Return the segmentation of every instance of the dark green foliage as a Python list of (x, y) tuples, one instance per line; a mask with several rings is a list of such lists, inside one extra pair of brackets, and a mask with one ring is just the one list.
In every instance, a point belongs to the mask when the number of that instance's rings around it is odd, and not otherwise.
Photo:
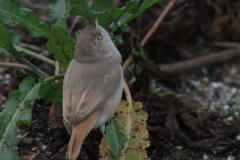
[(16, 142), (17, 144), (17, 136), (15, 131), (17, 127), (21, 124), (24, 124), (29, 125), (31, 122), (31, 109), (29, 106), (30, 102), (34, 102), (35, 100), (41, 98), (38, 96), (38, 92), (40, 85), (41, 84), (36, 84), (34, 78), (28, 77), (30, 78), (25, 78), (22, 82), (19, 87), (19, 91), (17, 90), (12, 91), (9, 95), (7, 102), (5, 103), (5, 107), (1, 113), (0, 111), (0, 151), (1, 159), (4, 160), (11, 160), (20, 159), (19, 155), (18, 157)]
[(43, 77), (45, 76), (43, 72), (38, 68), (34, 65), (24, 58), (23, 57), (14, 47), (12, 43), (10, 41), (6, 32), (6, 30), (1, 24), (0, 26), (0, 47), (1, 47), (7, 51), (8, 52), (12, 54), (26, 65), (32, 69), (37, 74), (38, 74), (39, 77)]
[(18, 5), (17, 0), (0, 0), (0, 21), (6, 24), (8, 24), (11, 22), (13, 22), (15, 24), (19, 24), (19, 23), (27, 27), (30, 32), (32, 37), (35, 37), (42, 36), (46, 38), (51, 38), (52, 36), (52, 34), (50, 30), (50, 26), (45, 22), (38, 22), (38, 16), (33, 12), (27, 9), (23, 8), (19, 8)]
[[(74, 58), (74, 44), (81, 33), (81, 31), (77, 32), (75, 37), (73, 39), (65, 30), (66, 21), (68, 13), (72, 17), (79, 15), (85, 18), (87, 25), (92, 25), (97, 14), (98, 18), (99, 24), (109, 32), (115, 45), (123, 42), (121, 35), (112, 35), (117, 29), (126, 27), (125, 24), (140, 14), (152, 5), (163, 0), (145, 0), (141, 7), (139, 0), (128, 1), (123, 8), (117, 8), (112, 5), (113, 0), (93, 0), (93, 3), (91, 7), (87, 4), (86, 0), (58, 0), (50, 11), (53, 19), (53, 26), (51, 27), (45, 22), (39, 22), (37, 14), (27, 9), (19, 7), (17, 0), (0, 0), (0, 52), (8, 52), (13, 55), (26, 65), (32, 69), (39, 77), (44, 78), (45, 74), (38, 68), (32, 64), (27, 60), (14, 48), (13, 44), (20, 45), (20, 39), (22, 38), (14, 33), (7, 33), (4, 25), (11, 23), (20, 24), (27, 27), (32, 37), (42, 36), (48, 39), (47, 46), (48, 51), (54, 54), (61, 67), (62, 67), (66, 70), (69, 64)], [(17, 136), (15, 132), (19, 124), (25, 124), (29, 125), (31, 122), (31, 109), (29, 105), (34, 103), (40, 97), (49, 101), (62, 102), (62, 84), (51, 84), (51, 82), (55, 81), (57, 76), (42, 80), (37, 85), (34, 78), (27, 78), (20, 84), (19, 91), (15, 90), (10, 93), (4, 109), (0, 114), (0, 159), (11, 160), (20, 159), (17, 152)], [(121, 151), (124, 149), (124, 144), (128, 139), (122, 132), (122, 130), (119, 126), (117, 121), (113, 120), (106, 128), (107, 133), (106, 137), (113, 151), (115, 158), (119, 159)], [(147, 57), (145, 52), (141, 45), (139, 45), (131, 51), (132, 53), (146, 59)], [(80, 7), (71, 8), (69, 11), (69, 3), (78, 5)]]
[(51, 84), (43, 82), (42, 82), (41, 86), (38, 92), (39, 96), (44, 99), (50, 101), (58, 102), (62, 102), (63, 94), (63, 88), (62, 84)]
[(74, 46), (73, 41), (70, 35), (65, 32), (62, 28), (57, 26), (53, 26), (52, 28), (53, 36), (54, 34), (53, 38), (48, 41), (46, 45), (49, 52), (51, 52), (55, 54), (56, 58), (59, 62), (60, 66), (64, 67), (65, 71), (66, 70), (69, 64), (73, 59), (74, 53)]
[[(112, 120), (111, 123), (106, 126), (106, 137), (109, 144), (113, 152), (114, 156), (117, 160), (119, 160), (121, 156), (121, 152), (124, 148), (125, 147), (124, 143), (127, 142), (128, 139), (126, 135), (122, 133), (122, 129), (121, 128), (118, 124), (119, 122), (116, 120)], [(109, 160), (111, 159), (111, 158), (110, 154), (108, 157)]]

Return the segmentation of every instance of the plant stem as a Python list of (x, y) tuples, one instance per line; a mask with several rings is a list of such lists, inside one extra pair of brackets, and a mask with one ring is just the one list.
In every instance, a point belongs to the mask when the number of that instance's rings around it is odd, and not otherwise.
[[(151, 29), (150, 29), (141, 42), (141, 45), (144, 46), (148, 40), (156, 30), (161, 23), (162, 21), (166, 16), (177, 0), (171, 0), (171, 1), (160, 16)], [(133, 60), (134, 56), (130, 54), (126, 61), (124, 63), (122, 69), (123, 67), (123, 71), (128, 67), (132, 60)]]
[(44, 78), (45, 77), (49, 75), (47, 75), (37, 67), (24, 58), (23, 58), (21, 54), (19, 54), (19, 53), (13, 45), (14, 44), (10, 43), (10, 47), (6, 50), (12, 54), (18, 59), (33, 70), (40, 78)]
[[(56, 61), (55, 71), (55, 75), (59, 75), (60, 71), (60, 68), (59, 63), (60, 62)], [(59, 83), (59, 80), (56, 80), (56, 83)]]
[(30, 67), (26, 66), (27, 65), (13, 63), (5, 62), (0, 62), (0, 66), (3, 67), (8, 67), (12, 68), (25, 69), (31, 71), (33, 71)]
[(126, 96), (127, 102), (129, 103), (129, 107), (132, 108), (132, 97), (130, 91), (126, 82), (125, 81), (124, 79), (124, 85), (123, 86), (124, 92)]
[(126, 60), (122, 66), (122, 68), (123, 72), (124, 72), (131, 62), (133, 60), (134, 56), (135, 55), (130, 54), (128, 58)]
[(150, 29), (141, 42), (141, 45), (144, 46), (148, 40), (156, 30), (161, 23), (162, 21), (166, 16), (169, 12), (170, 10), (173, 6), (177, 0), (171, 0), (171, 1), (160, 16), (155, 23), (151, 29)]
[[(129, 113), (128, 115), (129, 119), (126, 124), (126, 135), (128, 138), (129, 140), (131, 130), (132, 122), (132, 97), (130, 91), (126, 82), (125, 81), (124, 79), (124, 87), (123, 87), (125, 95), (126, 95), (126, 98), (129, 105), (128, 106), (127, 113)], [(125, 147), (123, 151), (121, 152), (126, 153), (125, 152), (128, 147), (128, 142), (129, 142), (128, 140), (125, 144)], [(125, 159), (125, 154), (124, 154), (122, 158), (123, 159)]]
[(60, 75), (55, 75), (48, 78), (44, 80), (44, 81), (48, 83), (52, 82), (56, 80), (59, 80), (64, 78), (64, 74), (58, 74)]
[(13, 46), (17, 49), (18, 52), (23, 52), (33, 57), (49, 64), (55, 67), (55, 62), (52, 60), (46, 57), (39, 55), (39, 54), (32, 51), (24, 48), (20, 46), (16, 45)]

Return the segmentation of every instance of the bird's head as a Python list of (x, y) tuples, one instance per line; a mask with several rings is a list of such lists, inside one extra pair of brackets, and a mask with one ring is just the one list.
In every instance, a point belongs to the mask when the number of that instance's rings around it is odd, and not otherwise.
[(77, 39), (77, 41), (75, 45), (74, 56), (76, 61), (83, 63), (89, 63), (99, 61), (106, 59), (110, 57), (120, 56), (121, 58), (119, 51), (117, 50), (108, 33), (105, 29), (98, 24), (98, 18), (96, 15), (93, 25), (89, 26), (83, 30)]

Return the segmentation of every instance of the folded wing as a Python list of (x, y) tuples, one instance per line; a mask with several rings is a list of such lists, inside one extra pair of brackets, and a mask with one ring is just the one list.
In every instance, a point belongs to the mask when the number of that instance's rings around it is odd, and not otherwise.
[(71, 132), (71, 126), (75, 125), (84, 119), (90, 114), (94, 111), (100, 108), (106, 101), (119, 87), (121, 79), (122, 73), (121, 66), (113, 60), (109, 58), (109, 60), (97, 62), (98, 63), (78, 63), (77, 61), (73, 60), (70, 65), (65, 75), (63, 87), (63, 114), (65, 126), (67, 127), (68, 132)]

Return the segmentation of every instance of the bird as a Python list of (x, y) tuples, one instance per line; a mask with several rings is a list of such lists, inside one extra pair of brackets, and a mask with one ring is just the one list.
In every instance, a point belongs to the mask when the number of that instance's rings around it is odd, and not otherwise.
[(78, 37), (74, 49), (74, 58), (70, 63), (65, 74), (63, 84), (63, 121), (67, 131), (71, 136), (68, 146), (66, 157), (67, 160), (76, 160), (81, 149), (82, 144), (85, 138), (92, 129), (99, 128), (103, 135), (105, 131), (105, 124), (110, 121), (117, 109), (122, 97), (123, 85), (123, 72), (121, 66), (122, 58), (120, 53), (114, 44), (110, 36), (106, 30), (98, 24), (98, 17), (96, 16), (93, 24), (85, 28)]

